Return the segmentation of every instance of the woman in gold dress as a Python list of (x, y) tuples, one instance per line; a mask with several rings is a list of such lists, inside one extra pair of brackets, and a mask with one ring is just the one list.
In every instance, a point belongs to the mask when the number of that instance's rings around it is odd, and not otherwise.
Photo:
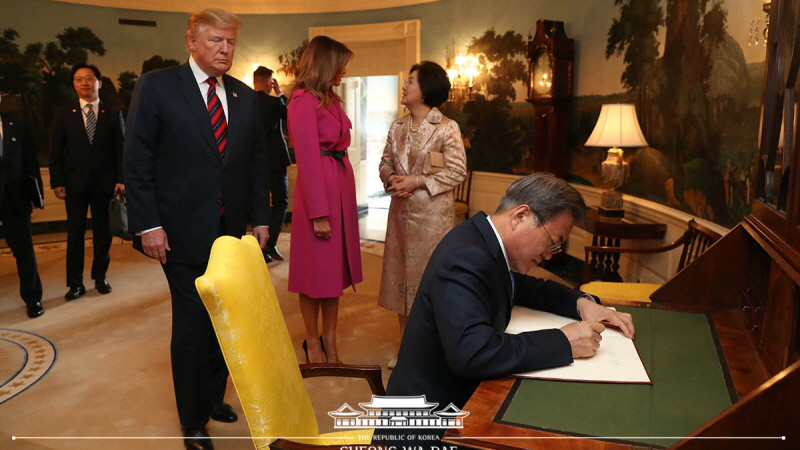
[[(387, 226), (381, 287), (378, 302), (380, 306), (398, 314), (401, 337), (423, 272), (430, 256), (441, 238), (455, 225), (453, 189), (466, 178), (466, 156), (459, 125), (445, 116), (436, 108), (448, 99), (450, 83), (445, 70), (436, 63), (425, 61), (413, 66), (403, 89), (402, 103), (411, 113), (394, 122), (389, 130), (387, 141), (379, 167), (381, 179), (392, 197)], [(389, 364), (389, 368), (394, 368), (395, 357)]]

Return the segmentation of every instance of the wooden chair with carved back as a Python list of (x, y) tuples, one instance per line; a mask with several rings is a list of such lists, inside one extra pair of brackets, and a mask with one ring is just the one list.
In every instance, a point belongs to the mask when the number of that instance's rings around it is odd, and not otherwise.
[(633, 248), (602, 246), (586, 246), (583, 282), (579, 289), (602, 298), (608, 298), (646, 302), (650, 301), (650, 296), (661, 284), (612, 282), (606, 281), (610, 278), (620, 278), (617, 272), (619, 255), (623, 253), (638, 254), (647, 254), (667, 252), (682, 246), (677, 273), (693, 262), (700, 255), (715, 242), (720, 239), (721, 235), (698, 223), (693, 219), (688, 222), (687, 231), (673, 243), (651, 248)]
[(464, 181), (453, 189), (455, 201), (455, 206), (454, 204), (456, 220), (460, 222), (460, 217), (463, 216), (463, 220), (467, 220), (469, 216), (469, 205), (471, 186), (472, 171), (468, 171)]

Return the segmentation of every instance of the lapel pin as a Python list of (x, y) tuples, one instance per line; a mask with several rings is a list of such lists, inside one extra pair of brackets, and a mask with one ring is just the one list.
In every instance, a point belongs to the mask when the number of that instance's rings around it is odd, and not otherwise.
[(233, 92), (232, 95), (234, 98), (238, 98), (238, 94), (235, 92)]
[(100, 110), (101, 113), (105, 113), (105, 110)]
[(16, 140), (16, 137), (12, 137), (11, 141), (14, 142), (16, 142), (17, 138)]
[(76, 109), (72, 109), (73, 114), (74, 113), (78, 111)]

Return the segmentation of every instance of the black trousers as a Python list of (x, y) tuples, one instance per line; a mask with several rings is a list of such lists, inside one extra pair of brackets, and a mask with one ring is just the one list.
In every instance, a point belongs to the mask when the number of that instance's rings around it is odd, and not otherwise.
[(288, 206), (288, 179), (286, 166), (270, 169), (269, 175), (269, 179), (271, 199), (270, 222), (269, 227), (269, 236), (265, 250), (270, 249), (276, 245), (278, 238), (283, 226)]
[[(181, 425), (188, 428), (202, 428), (208, 421), (212, 407), (223, 401), (227, 383), (228, 371), (209, 316), (195, 287), (195, 280), (206, 272), (207, 263), (195, 265), (172, 263), (168, 262), (162, 266), (168, 282), (172, 299), (172, 323), (171, 356), (173, 380), (179, 417)], [(224, 223), (221, 219), (219, 236), (224, 234)]]
[(42, 295), (42, 284), (38, 272), (38, 268), (33, 246), (31, 231), (30, 214), (21, 215), (14, 206), (6, 190), (0, 202), (0, 219), (6, 241), (15, 258), (20, 284), (20, 296), (26, 304), (30, 304), (41, 301)]
[(66, 195), (66, 206), (68, 227), (67, 246), (67, 275), (66, 280), (67, 286), (74, 287), (83, 286), (84, 252), (84, 244), (87, 216), (87, 211), (91, 208), (93, 236), (93, 250), (94, 254), (91, 271), (91, 278), (97, 281), (101, 281), (105, 279), (110, 260), (110, 248), (112, 240), (109, 227), (109, 201), (113, 195), (113, 189), (104, 189), (97, 186), (92, 186), (85, 192), (72, 192), (67, 188)]
[(179, 417), (181, 425), (188, 428), (201, 428), (207, 423), (212, 407), (222, 401), (225, 393), (228, 371), (209, 316), (195, 287), (195, 279), (205, 273), (206, 265), (196, 265), (174, 264), (169, 262), (162, 266), (168, 281), (172, 298), (172, 327), (171, 356), (173, 380)]

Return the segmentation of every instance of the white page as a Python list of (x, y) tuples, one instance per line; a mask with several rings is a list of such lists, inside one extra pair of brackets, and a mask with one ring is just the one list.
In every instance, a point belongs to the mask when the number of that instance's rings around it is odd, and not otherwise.
[[(520, 377), (573, 381), (652, 384), (649, 376), (637, 351), (633, 341), (624, 336), (621, 331), (607, 327), (602, 334), (603, 339), (595, 356), (585, 359), (575, 359), (571, 365), (516, 374), (514, 375)], [(560, 328), (576, 320), (554, 314), (514, 305), (506, 333), (517, 334), (526, 331), (534, 331), (544, 329)]]

